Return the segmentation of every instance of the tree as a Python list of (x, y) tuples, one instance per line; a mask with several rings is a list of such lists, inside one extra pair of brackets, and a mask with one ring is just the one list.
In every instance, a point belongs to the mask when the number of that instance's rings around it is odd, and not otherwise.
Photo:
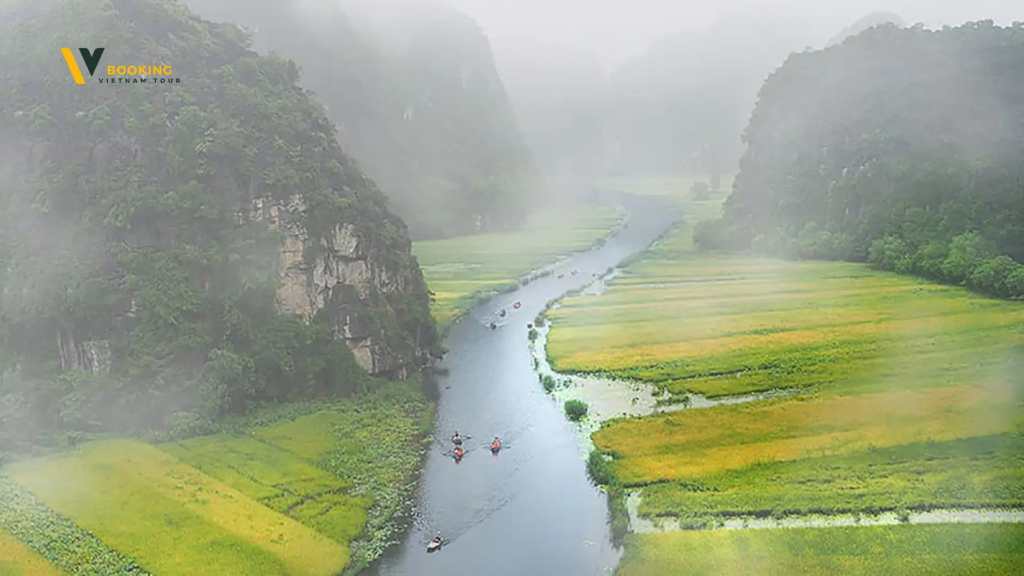
[(884, 26), (868, 29), (826, 50), (793, 54), (765, 81), (744, 135), (746, 150), (720, 222), (700, 226), (694, 239), (704, 250), (734, 247), (814, 258), (840, 258), (868, 262), (882, 268), (965, 284), (992, 294), (1010, 295), (1007, 279), (1024, 260), (1024, 169), (1019, 157), (1024, 147), (1024, 69), (1014, 64), (1024, 57), (1024, 23), (1001, 28), (988, 21), (938, 31)]

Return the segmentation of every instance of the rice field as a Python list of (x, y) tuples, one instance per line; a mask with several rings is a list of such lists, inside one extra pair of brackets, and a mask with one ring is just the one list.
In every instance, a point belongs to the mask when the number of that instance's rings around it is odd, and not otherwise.
[[(32, 550), (66, 573), (136, 575), (247, 574), (328, 576), (365, 567), (395, 539), (399, 527), (394, 520), (408, 502), (423, 452), (423, 438), (431, 427), (433, 410), (415, 382), (380, 382), (370, 391), (341, 400), (280, 405), (220, 422), (223, 433), (155, 446), (128, 440), (92, 442), (60, 455), (13, 463), (0, 471), (0, 568), (33, 566)], [(9, 543), (10, 535), (25, 548)]]
[(0, 576), (59, 576), (63, 573), (53, 566), (9, 533), (0, 528)]
[(685, 532), (629, 535), (619, 574), (744, 573), (768, 574), (1009, 573), (1024, 560), (1021, 525), (888, 526), (847, 528), (699, 531), (724, 519), (819, 514), (868, 514), (946, 509), (1024, 508), (1024, 303), (992, 300), (964, 290), (842, 262), (797, 262), (695, 252), (691, 225), (713, 212), (713, 206), (696, 206), (669, 183), (663, 185), (690, 218), (650, 250), (632, 259), (602, 294), (570, 296), (547, 315), (551, 322), (546, 351), (555, 371), (598, 374), (647, 383), (668, 394), (659, 404), (685, 406), (693, 394), (716, 398), (784, 389), (786, 395), (756, 402), (664, 412), (610, 421), (592, 436), (596, 448), (611, 456), (609, 481), (641, 492), (638, 512), (644, 517), (675, 517)]
[(856, 453), (759, 464), (744, 468), (721, 471), (703, 477), (656, 484), (644, 489), (638, 512), (644, 516), (668, 516), (676, 518), (683, 527), (704, 527), (713, 521), (733, 517), (772, 517), (922, 511), (940, 509), (994, 509), (1020, 507), (1024, 501), (1024, 435), (1013, 433), (945, 441), (930, 441), (880, 448), (874, 447)]
[[(374, 499), (368, 496), (352, 496), (348, 492), (352, 485), (290, 452), (254, 437), (219, 435), (193, 439), (179, 443), (161, 446), (162, 450), (234, 488), (271, 509), (283, 514), (346, 546), (363, 531), (367, 520), (367, 511)], [(316, 415), (295, 420), (301, 425), (305, 418), (315, 419)]]
[(618, 576), (747, 574), (788, 576), (800, 574), (858, 576), (901, 574), (960, 575), (999, 575), (1018, 574), (1024, 560), (1024, 524), (974, 524), (970, 525), (908, 525), (811, 529), (689, 531), (669, 533), (628, 535), (626, 541), (626, 551), (617, 571)]
[(432, 312), (442, 329), (474, 306), (478, 298), (516, 286), (520, 278), (530, 272), (555, 262), (559, 257), (590, 248), (623, 221), (624, 213), (617, 207), (595, 204), (583, 204), (561, 209), (550, 209), (534, 213), (521, 229), (514, 232), (474, 235), (441, 240), (414, 242), (413, 249), (434, 297)]
[(59, 514), (69, 518), (114, 549), (134, 558), (153, 573), (168, 574), (280, 575), (287, 574), (323, 576), (341, 571), (350, 559), (346, 547), (289, 518), (262, 505), (237, 490), (185, 464), (150, 445), (123, 439), (85, 444), (66, 454), (10, 465), (6, 471), (15, 482), (25, 487)]
[[(548, 339), (548, 355), (557, 371), (602, 372), (656, 384), (680, 398), (691, 392), (713, 397), (795, 387), (844, 388), (871, 386), (883, 391), (892, 387), (953, 385), (982, 378), (1006, 379), (1006, 362), (1024, 342), (1024, 304), (986, 299), (961, 289), (869, 269), (856, 263), (802, 262), (701, 256), (676, 246), (678, 234), (615, 277), (605, 295), (571, 297), (549, 315), (554, 327)], [(927, 362), (906, 363), (908, 357)]]

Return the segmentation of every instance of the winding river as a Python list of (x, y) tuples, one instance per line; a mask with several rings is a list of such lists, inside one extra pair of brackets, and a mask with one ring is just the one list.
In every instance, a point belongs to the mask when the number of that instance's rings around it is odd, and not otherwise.
[[(575, 429), (552, 398), (544, 393), (534, 372), (527, 337), (527, 326), (549, 301), (586, 284), (633, 253), (645, 249), (674, 222), (675, 214), (655, 200), (615, 194), (611, 197), (629, 212), (628, 225), (601, 247), (578, 254), (556, 268), (554, 273), (480, 306), (454, 326), (445, 344), (450, 351), (440, 365), (438, 418), (435, 439), (425, 463), (414, 519), (403, 543), (384, 556), (368, 573), (380, 575), (510, 576), (611, 574), (621, 554), (610, 542), (606, 497), (591, 484), (586, 474), (585, 455)], [(451, 434), (455, 430), (468, 437), (465, 458), (458, 464), (449, 456)], [(439, 553), (427, 554), (424, 548), (438, 530), (450, 541)], [(500, 436), (505, 448), (496, 456), (487, 448), (494, 436)], [(504, 307), (510, 314), (500, 319), (495, 311)], [(486, 328), (493, 319), (500, 325), (496, 331)], [(517, 300), (523, 304), (517, 311), (511, 307)]]

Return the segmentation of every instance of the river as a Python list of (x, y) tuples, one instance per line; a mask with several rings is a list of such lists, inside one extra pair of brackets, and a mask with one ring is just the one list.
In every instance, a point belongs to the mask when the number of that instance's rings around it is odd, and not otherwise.
[[(655, 200), (616, 194), (611, 197), (629, 212), (628, 226), (601, 247), (576, 255), (548, 276), (481, 305), (453, 327), (446, 342), (449, 352), (439, 366), (438, 386), (440, 393), (435, 441), (425, 462), (414, 519), (403, 543), (386, 554), (368, 573), (383, 576), (413, 575), (478, 576), (592, 575), (612, 573), (622, 552), (611, 545), (606, 496), (592, 485), (586, 473), (585, 452), (578, 442), (576, 430), (550, 396), (545, 394), (534, 372), (527, 337), (527, 326), (549, 301), (586, 284), (633, 253), (645, 249), (673, 223), (676, 214)], [(468, 437), (464, 459), (458, 464), (449, 456), (451, 434), (456, 430)], [(438, 530), (451, 542), (438, 552), (429, 555), (424, 548)], [(499, 435), (505, 448), (497, 455), (492, 455), (488, 444)], [(486, 327), (492, 319), (501, 325), (494, 332)], [(500, 319), (495, 311), (504, 307), (510, 314)], [(518, 300), (523, 305), (516, 311), (511, 305)]]

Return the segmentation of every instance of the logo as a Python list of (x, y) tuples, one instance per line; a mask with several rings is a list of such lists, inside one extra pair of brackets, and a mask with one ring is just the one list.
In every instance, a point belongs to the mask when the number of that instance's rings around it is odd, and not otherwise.
[[(143, 65), (137, 66), (109, 65), (107, 69), (107, 76), (96, 79), (99, 83), (168, 84), (180, 84), (180, 78), (169, 77), (173, 74), (171, 65)], [(90, 78), (94, 76), (104, 52), (105, 48), (101, 47), (91, 50), (84, 48), (78, 49), (89, 73)], [(87, 83), (70, 48), (60, 48), (71, 74), (76, 83), (80, 85)]]
[[(105, 49), (100, 47), (91, 52), (86, 48), (78, 48), (92, 78)], [(86, 82), (80, 70), (72, 52), (70, 48), (61, 48), (61, 49), (71, 73), (77, 84), (85, 84)]]

